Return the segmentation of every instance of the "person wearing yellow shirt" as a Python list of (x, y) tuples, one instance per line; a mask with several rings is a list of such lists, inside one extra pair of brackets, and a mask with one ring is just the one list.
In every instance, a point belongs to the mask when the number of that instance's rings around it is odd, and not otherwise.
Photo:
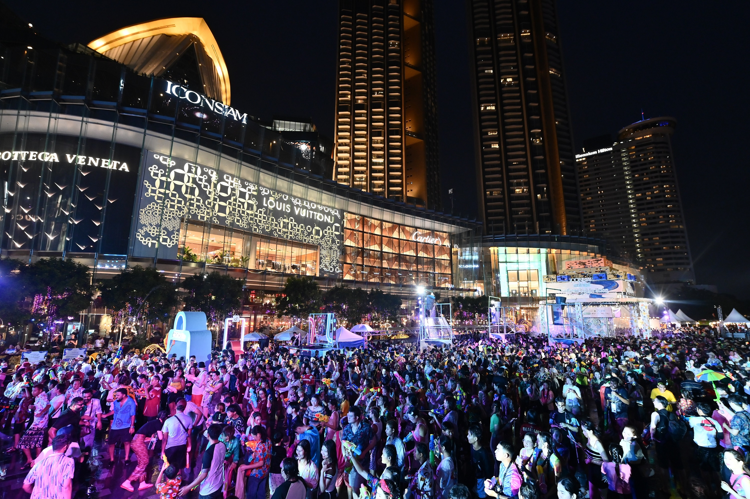
[(669, 403), (667, 410), (672, 413), (677, 402), (677, 401), (673, 393), (667, 389), (666, 385), (663, 381), (659, 381), (656, 388), (652, 389), (650, 397), (652, 401), (658, 396), (664, 397)]

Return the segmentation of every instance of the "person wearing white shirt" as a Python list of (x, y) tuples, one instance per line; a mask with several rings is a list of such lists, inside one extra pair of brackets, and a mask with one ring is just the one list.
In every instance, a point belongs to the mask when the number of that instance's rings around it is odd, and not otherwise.
[[(191, 401), (195, 403), (197, 406), (201, 406), (207, 380), (208, 380), (208, 374), (206, 373), (204, 361), (198, 364), (198, 370), (197, 374), (188, 374), (185, 378), (193, 383), (191, 394)], [(192, 372), (191, 368), (188, 372)]]
[(163, 437), (162, 457), (166, 459), (171, 465), (178, 469), (185, 468), (187, 461), (187, 454), (190, 449), (188, 443), (193, 422), (191, 417), (184, 413), (188, 403), (183, 399), (176, 401), (176, 411), (175, 415), (167, 419), (162, 427)]

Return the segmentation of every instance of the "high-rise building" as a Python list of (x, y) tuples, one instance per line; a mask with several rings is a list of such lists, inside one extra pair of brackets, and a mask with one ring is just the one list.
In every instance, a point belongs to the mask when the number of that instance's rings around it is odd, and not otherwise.
[(661, 117), (639, 121), (620, 130), (617, 141), (608, 148), (602, 144), (586, 147), (576, 157), (585, 231), (591, 236), (608, 239), (621, 254), (640, 264), (646, 279), (652, 283), (694, 283), (695, 279), (681, 204), (670, 139), (677, 123), (674, 118)]
[(392, 199), (436, 209), (441, 207), (439, 178), (437, 134), (437, 105), (432, 0), (340, 0), (336, 97), (336, 117), (334, 167), (333, 180), (340, 183)]
[(468, 0), (475, 123), (475, 141), (480, 211), (488, 234), (525, 233), (577, 234), (580, 230), (580, 206), (556, 9), (555, 0)]

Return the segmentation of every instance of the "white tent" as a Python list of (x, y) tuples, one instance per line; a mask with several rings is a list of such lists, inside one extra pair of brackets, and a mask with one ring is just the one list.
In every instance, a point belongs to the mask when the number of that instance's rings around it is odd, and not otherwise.
[(667, 311), (662, 315), (661, 319), (661, 323), (677, 323), (682, 322), (675, 314), (671, 309), (667, 309)]
[(358, 333), (361, 332), (370, 332), (375, 331), (369, 325), (365, 324), (360, 324), (355, 326), (349, 331)]
[(354, 348), (364, 346), (364, 339), (360, 336), (350, 331), (343, 327), (339, 327), (335, 332), (336, 343), (339, 348)]
[(247, 342), (249, 341), (253, 342), (256, 341), (260, 341), (266, 339), (268, 339), (268, 337), (260, 333), (256, 332), (251, 332), (253, 333), (248, 333), (243, 336), (243, 341)]
[(724, 323), (729, 323), (733, 324), (737, 323), (746, 324), (750, 324), (750, 320), (747, 319), (743, 316), (734, 308), (731, 313), (724, 319)]
[(297, 336), (301, 335), (306, 334), (303, 330), (296, 326), (294, 326), (274, 336), (274, 341), (284, 342), (293, 340)]
[(692, 319), (688, 316), (680, 309), (679, 308), (677, 312), (675, 315), (679, 320), (681, 322), (691, 322), (693, 323), (698, 322)]

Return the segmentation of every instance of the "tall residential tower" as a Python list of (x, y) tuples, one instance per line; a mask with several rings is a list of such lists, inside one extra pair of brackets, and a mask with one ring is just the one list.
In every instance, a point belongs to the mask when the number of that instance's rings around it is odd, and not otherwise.
[(695, 280), (676, 175), (670, 138), (676, 126), (676, 119), (668, 117), (660, 117), (636, 122), (620, 130), (617, 141), (610, 147), (594, 147), (576, 156), (585, 229), (589, 236), (606, 238), (625, 256), (640, 264), (649, 283), (694, 283)]
[(438, 158), (437, 129), (437, 105), (432, 0), (339, 0), (339, 37), (337, 70), (335, 147), (333, 181), (392, 199), (436, 209), (441, 209)]
[(475, 126), (475, 141), (480, 209), (487, 234), (535, 233), (540, 234), (578, 234), (581, 227), (579, 198), (555, 2), (551, 0), (467, 0), (469, 11)]

